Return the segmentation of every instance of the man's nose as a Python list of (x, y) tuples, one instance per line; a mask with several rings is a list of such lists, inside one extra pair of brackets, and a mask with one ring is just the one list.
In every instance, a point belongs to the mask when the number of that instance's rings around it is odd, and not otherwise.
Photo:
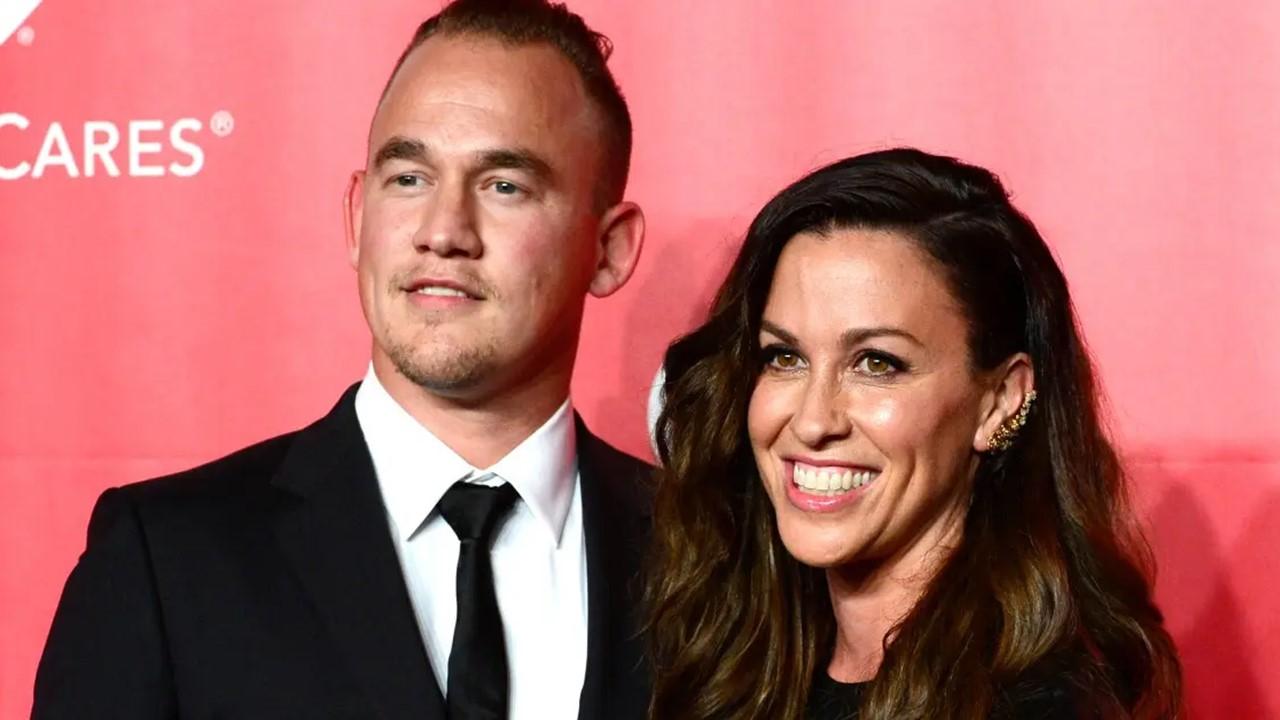
[(420, 252), (429, 252), (442, 257), (456, 256), (479, 257), (481, 245), (475, 226), (475, 210), (473, 198), (462, 183), (441, 183), (429, 197), (423, 210), (422, 223), (414, 238), (415, 247)]
[(817, 448), (828, 442), (846, 437), (851, 433), (852, 425), (847, 410), (843, 389), (838, 378), (819, 375), (810, 375), (800, 404), (791, 420), (792, 430), (796, 437), (807, 446)]

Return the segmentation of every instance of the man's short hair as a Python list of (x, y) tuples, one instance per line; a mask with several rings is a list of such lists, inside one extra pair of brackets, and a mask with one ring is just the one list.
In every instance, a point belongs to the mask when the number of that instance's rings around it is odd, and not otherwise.
[(435, 15), (423, 22), (398, 60), (383, 92), (384, 97), (397, 72), (413, 50), (434, 35), (451, 36), (472, 35), (495, 39), (510, 45), (545, 43), (557, 49), (576, 69), (588, 96), (601, 111), (605, 152), (599, 195), (605, 207), (622, 200), (628, 175), (632, 140), (632, 126), (627, 104), (606, 63), (614, 47), (606, 36), (589, 28), (580, 16), (568, 10), (564, 4), (538, 0), (455, 0)]

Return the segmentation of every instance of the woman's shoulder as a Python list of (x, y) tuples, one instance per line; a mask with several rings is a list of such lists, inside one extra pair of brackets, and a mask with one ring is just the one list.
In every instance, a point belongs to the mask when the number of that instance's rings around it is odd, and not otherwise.
[(817, 672), (811, 687), (805, 716), (807, 720), (845, 720), (856, 717), (866, 683), (841, 683), (830, 678), (826, 672)]
[[(996, 693), (991, 711), (991, 720), (1076, 720), (1082, 707), (1080, 684), (1072, 674), (1063, 672), (1055, 674), (1039, 674), (1021, 680)], [(831, 679), (824, 671), (815, 675), (807, 706), (806, 720), (848, 720), (855, 719), (869, 683), (842, 683)]]
[(1072, 675), (1065, 673), (1042, 675), (1018, 683), (997, 694), (992, 714), (993, 720), (1076, 720), (1080, 708), (1079, 687)]

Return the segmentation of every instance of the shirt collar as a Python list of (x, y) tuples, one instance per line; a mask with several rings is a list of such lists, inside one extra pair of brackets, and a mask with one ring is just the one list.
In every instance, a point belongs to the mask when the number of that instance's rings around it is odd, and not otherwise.
[(423, 525), (449, 487), (458, 481), (493, 472), (512, 485), (558, 546), (571, 504), (577, 473), (575, 427), (571, 404), (568, 398), (542, 425), (490, 468), (474, 468), (408, 413), (387, 391), (377, 378), (371, 364), (355, 397), (355, 410), (371, 456), (383, 499), (395, 533), (403, 541), (408, 541)]

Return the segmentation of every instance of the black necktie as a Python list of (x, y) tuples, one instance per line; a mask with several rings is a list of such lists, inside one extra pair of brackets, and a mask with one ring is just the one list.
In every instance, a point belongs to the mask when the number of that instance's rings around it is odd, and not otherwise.
[(490, 545), (494, 532), (519, 495), (509, 484), (493, 487), (461, 482), (452, 486), (440, 500), (440, 513), (453, 529), (460, 542), (457, 570), (457, 617), (449, 661), (446, 697), (450, 720), (507, 720), (509, 675), (500, 614), (495, 595), (490, 555)]

